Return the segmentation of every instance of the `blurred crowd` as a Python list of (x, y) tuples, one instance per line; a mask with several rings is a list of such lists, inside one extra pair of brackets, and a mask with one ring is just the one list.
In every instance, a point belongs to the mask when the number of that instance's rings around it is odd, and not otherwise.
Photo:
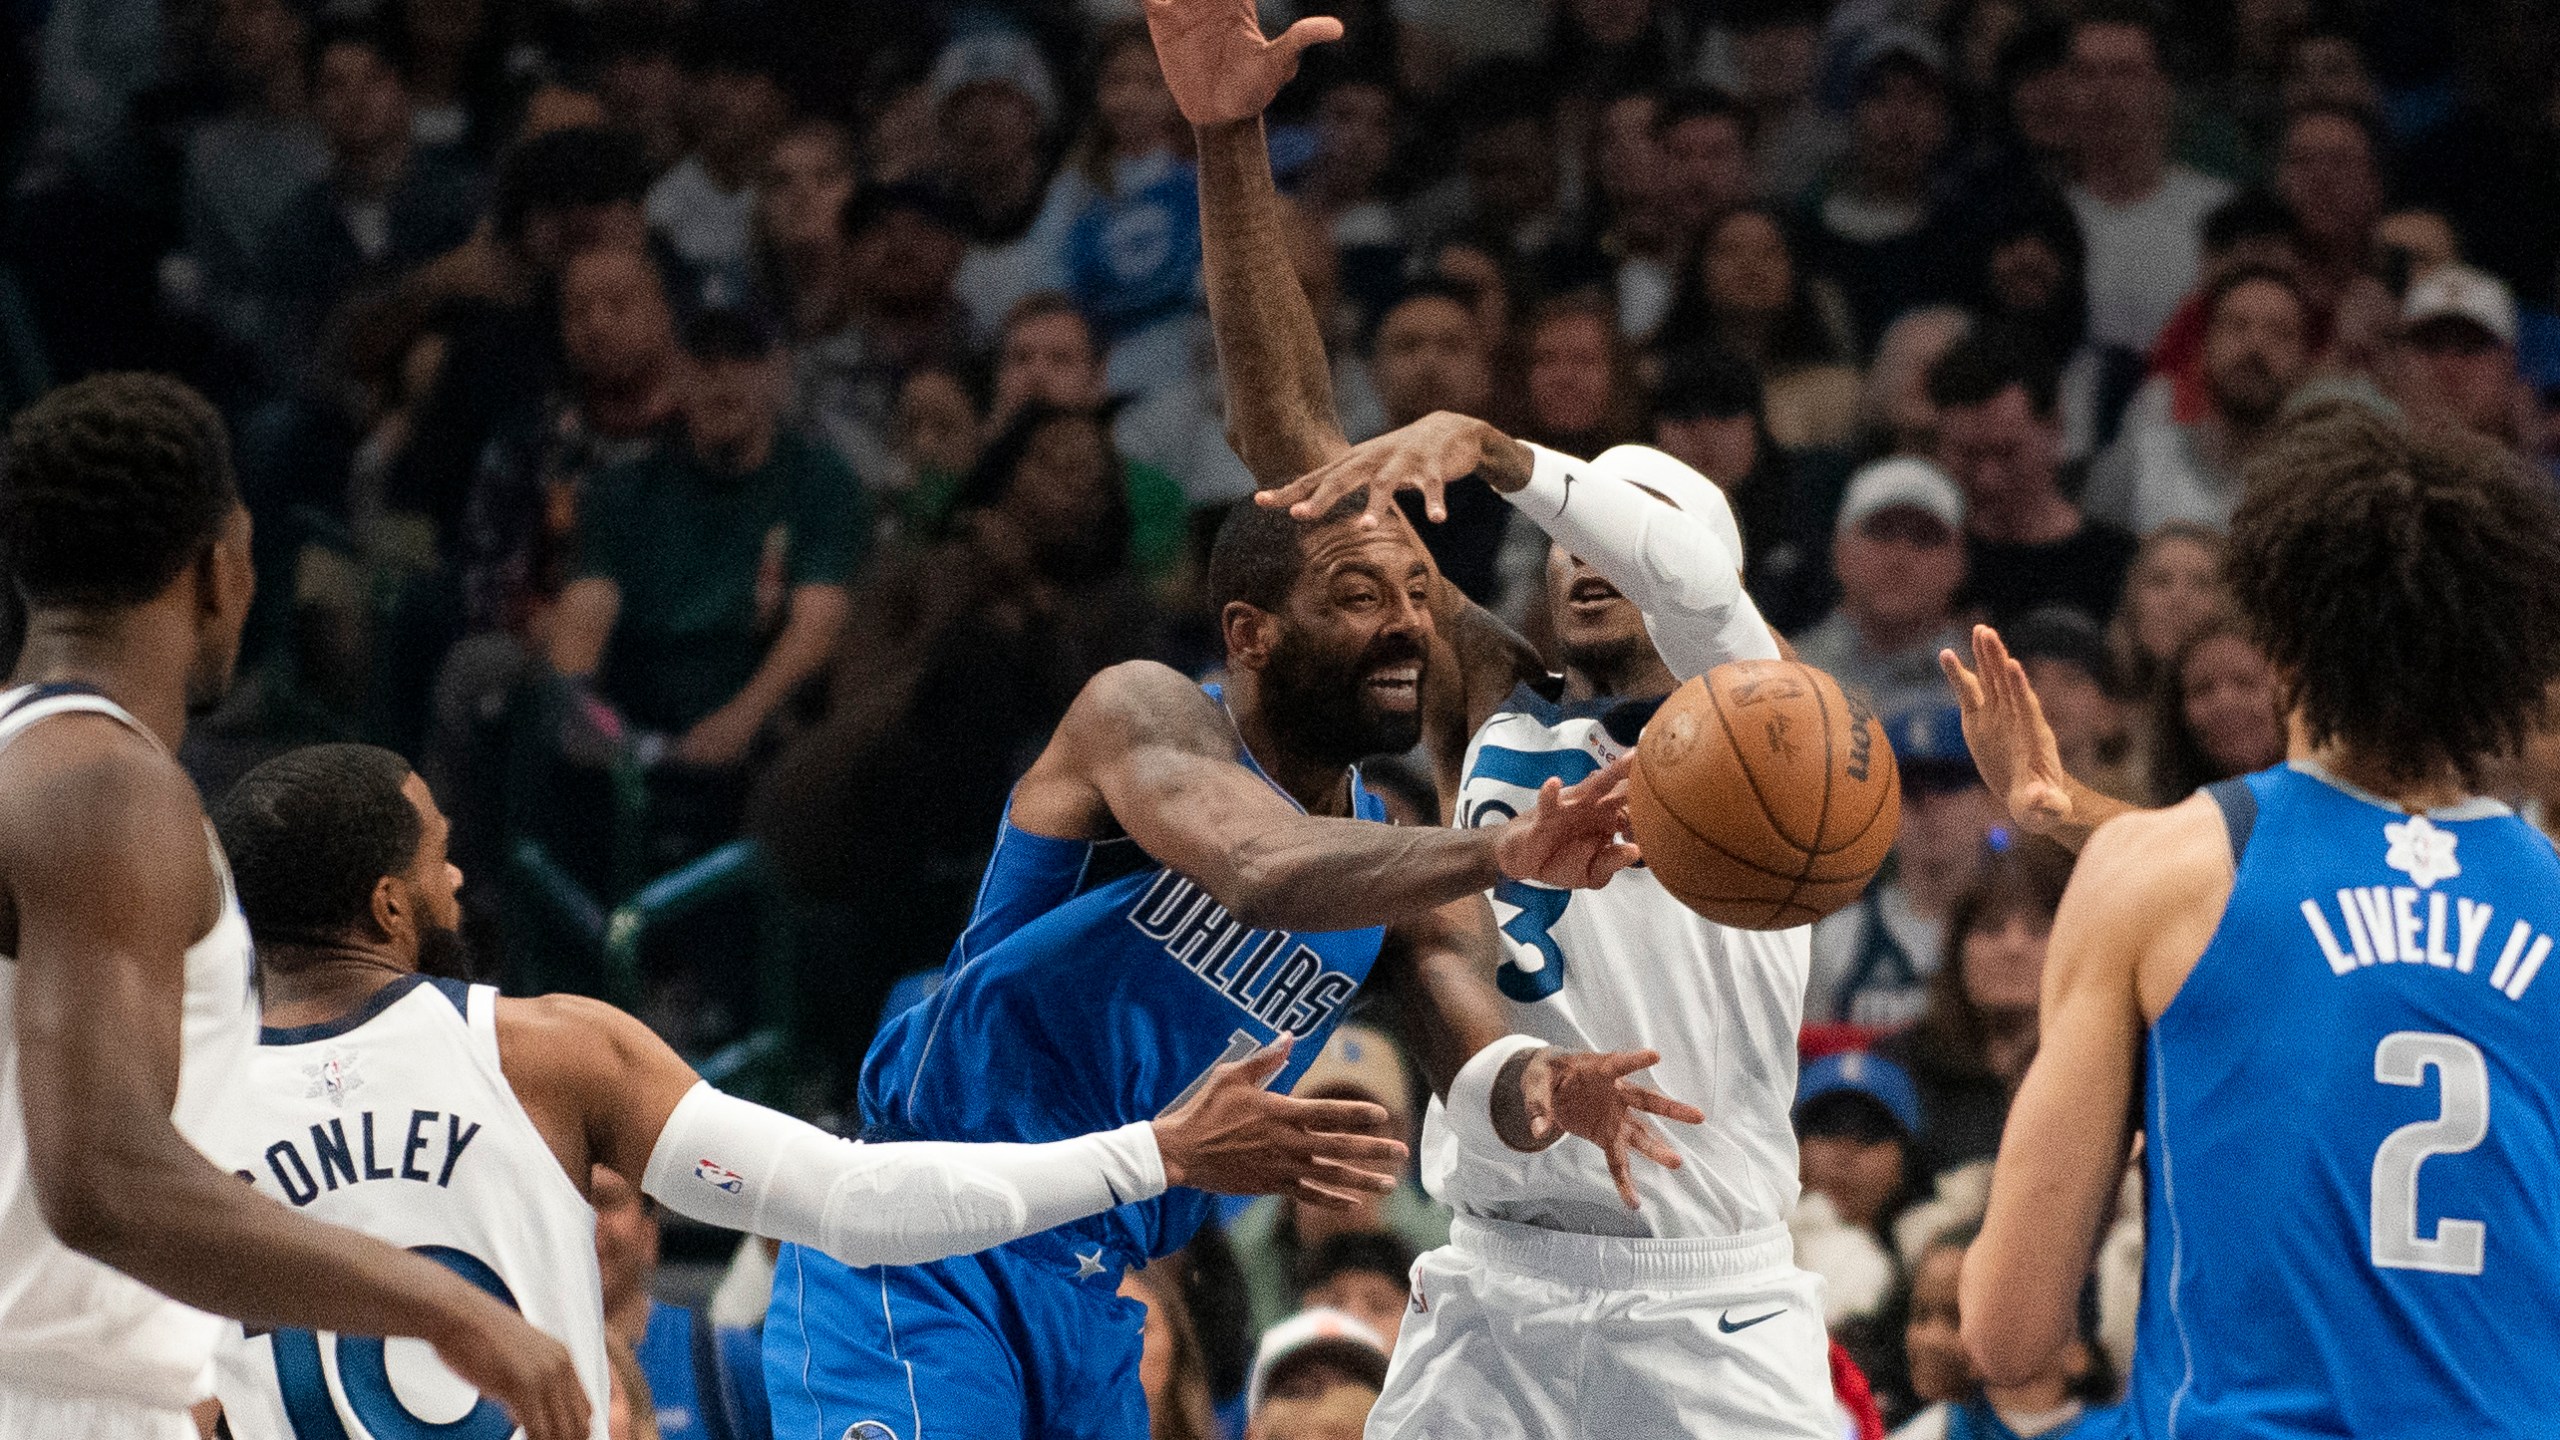
[[(1087, 676), (1135, 656), (1206, 674), (1219, 660), (1196, 586), (1208, 533), (1253, 482), (1225, 444), (1189, 144), (1130, 0), (32, 0), (0, 19), (0, 409), (100, 368), (175, 371), (223, 408), (256, 524), (260, 589), (244, 684), (189, 744), (207, 790), (286, 744), (364, 737), (413, 756), (453, 817), (484, 965), (522, 983), (623, 988), (691, 1054), (765, 1033), (792, 1059), (784, 1101), (839, 1107), (882, 1007), (910, 1001), (958, 931), (1009, 787)], [(1954, 1269), (2035, 1030), (2044, 938), (2070, 862), (2010, 829), (1974, 771), (1934, 656), (1977, 618), (1998, 623), (2041, 694), (2067, 766), (2101, 790), (2149, 804), (2282, 758), (2275, 679), (2222, 607), (2220, 538), (2252, 452), (2293, 405), (2342, 394), (2490, 436), (2545, 468), (2560, 456), (2560, 26), (2515, 0), (1348, 0), (1344, 42), (1315, 51), (1270, 118), (1296, 273), (1322, 318), (1352, 439), (1453, 408), (1570, 452), (1653, 443), (1723, 484), (1744, 528), (1749, 589), (1806, 659), (1875, 696), (1904, 769), (1904, 828), (1884, 879), (1817, 929), (1806, 1014), (1800, 1255), (1830, 1278), (1834, 1324), (1886, 1417), (1916, 1433), (2052, 1433), (2108, 1399), (2129, 1350), (2139, 1206), (2107, 1244), (2068, 1371), (1986, 1397), (1956, 1342)], [(1349, 1218), (1267, 1202), (1142, 1279), (1159, 1435), (1290, 1437), (1353, 1435), (1393, 1340), (1410, 1256), (1445, 1237), (1446, 1217), (1415, 1188)], [(1446, 574), (1537, 639), (1543, 536), (1478, 489), (1426, 536)], [(1384, 1032), (1349, 1029), (1310, 1085), (1377, 1097), (1411, 1127), (1414, 1083)], [(718, 1355), (667, 1324), (658, 1367), (718, 1389)], [(1426, 782), (1383, 761), (1376, 780), (1417, 824), (1438, 813)], [(621, 1318), (644, 1356), (662, 1318), (632, 1299)], [(728, 1310), (753, 1321), (753, 1250)]]

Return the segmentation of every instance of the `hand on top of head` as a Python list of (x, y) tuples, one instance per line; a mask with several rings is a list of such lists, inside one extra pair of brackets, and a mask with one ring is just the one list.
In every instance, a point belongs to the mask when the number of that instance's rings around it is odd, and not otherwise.
[(1342, 22), (1327, 16), (1300, 19), (1274, 41), (1263, 38), (1253, 0), (1145, 0), (1146, 15), (1164, 77), (1187, 121), (1200, 128), (1257, 118), (1296, 73), (1303, 52), (1312, 45), (1341, 38)]

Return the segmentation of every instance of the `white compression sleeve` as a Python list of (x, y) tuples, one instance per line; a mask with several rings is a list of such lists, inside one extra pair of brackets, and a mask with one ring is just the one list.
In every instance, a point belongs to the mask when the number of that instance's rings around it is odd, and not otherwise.
[(672, 1112), (649, 1159), (642, 1190), (672, 1210), (695, 1220), (816, 1248), (848, 1265), (917, 1264), (1000, 1245), (1125, 1203), (1160, 1196), (1167, 1184), (1153, 1128), (1145, 1123), (1048, 1144), (912, 1142), (863, 1144), (842, 1140), (804, 1122), (716, 1091), (707, 1082), (695, 1085)]
[[(1533, 466), (1529, 484), (1506, 497), (1569, 552), (1583, 559), (1638, 606), (1664, 662), (1680, 680), (1730, 661), (1780, 658), (1776, 642), (1741, 582), (1738, 530), (1718, 487), (1670, 457), (1641, 447), (1620, 447), (1589, 463), (1532, 444)], [(1667, 468), (1687, 482), (1666, 489), (1680, 504), (1666, 504), (1642, 488), (1641, 469)]]
[(1528, 1051), (1545, 1048), (1547, 1043), (1526, 1035), (1510, 1034), (1488, 1044), (1471, 1057), (1451, 1083), (1443, 1105), (1463, 1150), (1483, 1154), (1507, 1153), (1510, 1149), (1493, 1125), (1491, 1107), (1496, 1079), (1513, 1058)]

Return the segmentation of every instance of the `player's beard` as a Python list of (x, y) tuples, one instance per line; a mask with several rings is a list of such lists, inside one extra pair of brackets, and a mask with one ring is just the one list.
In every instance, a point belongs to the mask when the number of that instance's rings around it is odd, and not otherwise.
[(1568, 670), (1579, 672), (1591, 682), (1599, 693), (1617, 695), (1626, 693), (1628, 677), (1636, 674), (1654, 652), (1650, 635), (1640, 627), (1630, 634), (1618, 634), (1577, 643), (1563, 643), (1561, 653)]
[(1384, 666), (1401, 663), (1427, 665), (1423, 644), (1411, 635), (1382, 634), (1354, 656), (1340, 657), (1322, 654), (1300, 634), (1284, 632), (1274, 646), (1262, 677), (1261, 700), (1274, 729), (1294, 748), (1312, 759), (1347, 765), (1370, 755), (1404, 753), (1418, 743), (1421, 735), (1420, 686), (1413, 712), (1390, 711), (1379, 704), (1369, 685), (1370, 675)]
[(459, 929), (432, 925), (421, 929), (417, 961), (417, 972), (428, 977), (467, 981), (473, 978), (474, 970), (473, 954), (468, 941)]

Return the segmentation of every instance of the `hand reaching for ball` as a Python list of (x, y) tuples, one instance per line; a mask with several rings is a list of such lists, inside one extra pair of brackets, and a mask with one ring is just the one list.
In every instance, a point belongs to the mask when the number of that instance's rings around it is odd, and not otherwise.
[(1495, 860), (1504, 877), (1561, 889), (1598, 888), (1642, 856), (1637, 846), (1624, 840), (1629, 776), (1634, 756), (1630, 753), (1568, 788), (1555, 778), (1547, 779), (1530, 814), (1505, 822), (1495, 840)]

